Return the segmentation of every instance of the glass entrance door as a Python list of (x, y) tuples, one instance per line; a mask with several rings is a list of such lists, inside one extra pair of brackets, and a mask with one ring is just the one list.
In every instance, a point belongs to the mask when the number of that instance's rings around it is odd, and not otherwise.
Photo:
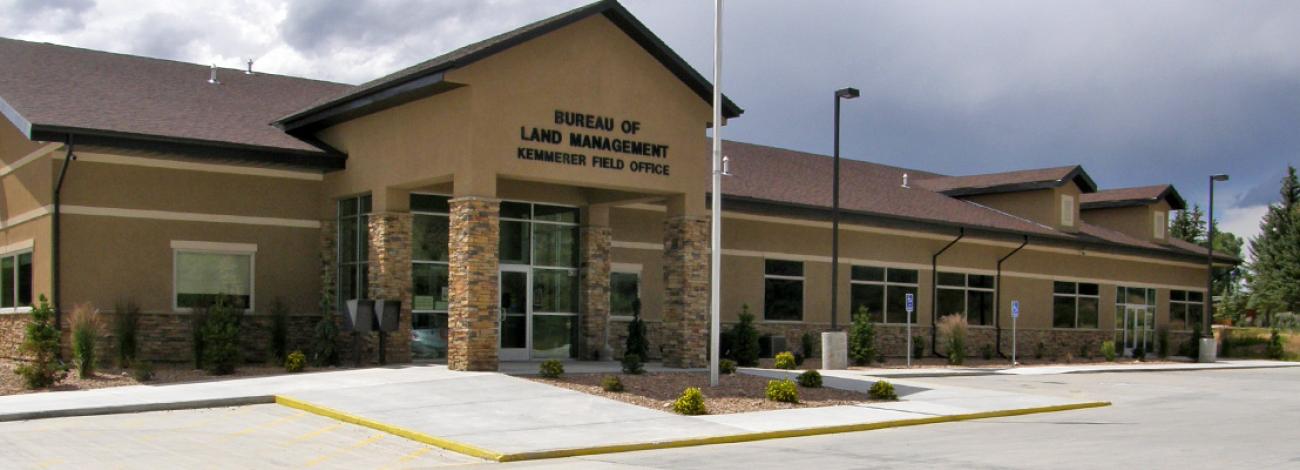
[(502, 267), (500, 274), (500, 316), (499, 320), (500, 332), (500, 360), (528, 360), (528, 344), (529, 332), (528, 311), (531, 304), (530, 293), (530, 270), (526, 267)]

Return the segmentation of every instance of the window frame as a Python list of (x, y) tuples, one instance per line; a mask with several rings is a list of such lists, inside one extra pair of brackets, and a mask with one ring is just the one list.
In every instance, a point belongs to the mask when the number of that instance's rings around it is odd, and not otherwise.
[(1076, 222), (1075, 205), (1075, 199), (1073, 195), (1067, 194), (1061, 194), (1061, 225), (1067, 227), (1074, 227)]
[[(1102, 310), (1102, 304), (1100, 301), (1101, 285), (1097, 283), (1070, 281), (1053, 281), (1052, 294), (1053, 317), (1051, 329), (1067, 331), (1098, 331), (1102, 330), (1101, 326)], [(1056, 326), (1055, 317), (1055, 303), (1057, 298), (1068, 298), (1073, 299), (1074, 309), (1073, 326), (1069, 327), (1060, 327)], [(1096, 320), (1098, 324), (1094, 327), (1082, 327), (1079, 322), (1080, 314), (1080, 298), (1096, 299), (1097, 303)], [(1054, 285), (1058, 283), (1071, 284), (1074, 286), (1074, 293), (1057, 293)], [(1095, 286), (1097, 294), (1093, 295), (1082, 294), (1080, 286), (1085, 284)]]
[[(913, 297), (915, 303), (919, 303), (919, 293), (920, 269), (873, 265), (851, 265), (850, 270), (850, 287), (849, 292), (852, 305), (853, 292), (852, 287), (856, 285), (873, 285), (882, 287), (882, 303), (881, 320), (880, 324), (891, 325), (907, 325), (907, 322), (890, 322), (889, 309), (889, 291), (891, 286), (898, 287), (910, 287), (916, 290)], [(882, 280), (878, 281), (854, 279), (852, 273), (853, 267), (882, 269)], [(889, 280), (891, 270), (910, 271), (916, 273), (917, 283), (894, 282)], [(913, 325), (917, 324), (916, 319), (919, 309), (915, 307), (910, 316)], [(853, 310), (851, 305), (850, 317), (858, 313)], [(905, 317), (909, 316), (906, 311), (902, 312)]]
[(172, 240), (170, 245), (172, 252), (172, 266), (173, 270), (172, 281), (171, 306), (174, 313), (192, 313), (196, 308), (179, 306), (178, 298), (179, 294), (179, 253), (219, 254), (224, 255), (249, 256), (249, 299), (247, 307), (241, 310), (244, 314), (252, 313), (255, 309), (256, 303), (256, 254), (258, 248), (257, 244), (198, 241)]
[[(806, 301), (807, 297), (806, 262), (802, 260), (783, 258), (763, 258), (764, 267), (763, 272), (763, 285), (764, 299), (762, 311), (762, 322), (767, 323), (778, 323), (797, 324), (805, 322)], [(794, 320), (788, 319), (768, 319), (767, 290), (767, 280), (769, 279), (792, 281), (798, 281), (800, 286), (799, 318)], [(799, 263), (802, 274), (799, 276), (777, 275), (767, 273), (767, 261), (777, 261)]]
[(1154, 234), (1154, 238), (1162, 240), (1167, 237), (1168, 216), (1165, 211), (1154, 211), (1153, 214)]
[[(418, 260), (413, 256), (411, 257), (412, 269), (412, 278), (411, 282), (412, 294), (412, 303), (411, 308), (412, 318), (411, 320), (414, 324), (414, 317), (418, 314), (422, 315), (427, 314), (435, 316), (439, 314), (449, 315), (450, 301), (447, 309), (437, 309), (435, 300), (435, 308), (431, 309), (416, 309), (414, 299), (414, 267), (418, 264), (424, 264), (438, 266), (446, 266), (450, 275), (450, 258), (446, 261), (424, 260)], [(411, 209), (412, 220), (417, 216), (422, 216), (445, 217), (448, 219), (448, 227), (450, 227), (450, 211), (444, 213), (433, 211), (419, 210)], [(414, 195), (423, 195), (452, 198), (451, 195), (432, 192), (425, 192), (413, 191), (407, 196)], [(411, 328), (415, 329), (413, 323)]]
[[(353, 287), (357, 290), (358, 299), (369, 299), (368, 285), (370, 256), (368, 252), (369, 246), (369, 227), (370, 217), (373, 212), (373, 198), (370, 192), (342, 197), (335, 199), (335, 238), (335, 252), (336, 268), (334, 284), (335, 308), (336, 312), (346, 312), (347, 301), (352, 299), (344, 298), (343, 283), (345, 270), (355, 270), (352, 280), (356, 283)], [(358, 257), (354, 260), (343, 260), (343, 231), (345, 222), (356, 223), (357, 242), (356, 251)], [(342, 215), (341, 204), (346, 201), (352, 201), (356, 207), (356, 212), (348, 216)], [(363, 199), (368, 199), (370, 208), (363, 212)], [(366, 276), (360, 276), (363, 271)], [(364, 258), (360, 253), (365, 253)]]
[[(962, 301), (963, 305), (962, 314), (969, 327), (976, 328), (994, 328), (997, 324), (998, 301), (996, 293), (998, 280), (995, 275), (975, 272), (953, 271), (938, 271), (935, 277), (937, 279), (945, 274), (952, 275), (962, 275), (964, 283), (962, 287), (941, 284), (936, 281), (935, 285), (934, 302), (938, 303), (939, 291), (943, 290), (962, 291)], [(992, 294), (993, 298), (993, 313), (994, 317), (989, 324), (972, 324), (969, 319), (970, 291)], [(970, 276), (985, 276), (991, 278), (993, 287), (971, 287)], [(939, 312), (938, 319), (950, 314)]]
[[(35, 290), (34, 280), (35, 272), (34, 240), (30, 239), (0, 248), (0, 259), (14, 257), (14, 285), (9, 287), (14, 291), (15, 307), (0, 307), (0, 315), (7, 314), (23, 314), (32, 312), (32, 305), (36, 300), (35, 292), (29, 292), (29, 296), (32, 302), (25, 306), (19, 303), (20, 294), (19, 289), (21, 282), (18, 272), (20, 264), (19, 259), (22, 254), (30, 254), (32, 261), (32, 290)], [(0, 285), (0, 289), (5, 288)]]
[[(1170, 330), (1180, 332), (1189, 332), (1196, 331), (1188, 319), (1190, 318), (1185, 307), (1196, 306), (1200, 311), (1200, 318), (1196, 319), (1198, 324), (1203, 321), (1205, 309), (1205, 291), (1181, 289), (1169, 289), (1169, 323), (1173, 323), (1172, 313), (1174, 305), (1180, 305), (1184, 306), (1183, 321), (1184, 328), (1177, 330)], [(1189, 300), (1192, 293), (1202, 294), (1202, 301), (1193, 301)], [(1184, 295), (1184, 300), (1177, 300), (1173, 297), (1175, 292), (1182, 292)]]
[(613, 312), (613, 298), (612, 279), (614, 274), (631, 274), (636, 276), (636, 298), (641, 299), (643, 272), (643, 267), (641, 264), (629, 263), (611, 263), (611, 267), (610, 274), (611, 278), (610, 301), (610, 319), (629, 321), (633, 319), (633, 315), (618, 315)]

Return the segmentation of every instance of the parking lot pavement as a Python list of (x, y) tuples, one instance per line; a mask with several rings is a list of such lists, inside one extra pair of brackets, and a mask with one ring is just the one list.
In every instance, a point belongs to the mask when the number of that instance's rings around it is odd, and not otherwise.
[(277, 405), (255, 405), (246, 407), (153, 412), (125, 415), (78, 417), (0, 423), (0, 447), (3, 451), (2, 468), (224, 468), (424, 468), (481, 462), (476, 459), (388, 434)]

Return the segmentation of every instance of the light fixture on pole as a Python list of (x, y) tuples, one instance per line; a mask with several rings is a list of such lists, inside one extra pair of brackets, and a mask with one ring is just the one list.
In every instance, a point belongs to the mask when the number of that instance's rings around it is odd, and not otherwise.
[(834, 118), (833, 186), (832, 219), (832, 251), (831, 274), (831, 331), (838, 330), (837, 312), (838, 302), (838, 274), (839, 270), (838, 257), (839, 245), (838, 241), (839, 229), (840, 156), (840, 103), (842, 99), (853, 99), (860, 96), (859, 89), (847, 87), (835, 91)]
[(1209, 176), (1209, 197), (1207, 226), (1208, 226), (1206, 243), (1207, 247), (1207, 278), (1203, 324), (1203, 338), (1213, 338), (1211, 324), (1213, 317), (1213, 256), (1214, 248), (1213, 244), (1215, 232), (1214, 215), (1214, 192), (1215, 182), (1229, 181), (1229, 176), (1225, 174), (1217, 174)]
[(715, 0), (715, 21), (713, 87), (712, 104), (712, 153), (711, 198), (710, 291), (710, 333), (709, 370), (710, 386), (717, 387), (719, 382), (720, 338), (720, 309), (721, 225), (722, 221), (721, 214), (721, 178), (727, 169), (722, 155), (720, 129), (723, 123), (722, 111), (721, 76), (722, 51), (721, 47), (722, 29), (722, 0)]

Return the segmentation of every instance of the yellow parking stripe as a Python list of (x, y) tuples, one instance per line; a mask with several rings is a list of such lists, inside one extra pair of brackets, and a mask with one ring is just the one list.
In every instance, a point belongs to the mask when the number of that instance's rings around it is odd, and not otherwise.
[(336, 456), (355, 449), (365, 447), (378, 441), (387, 435), (386, 433), (376, 433), (365, 439), (363, 439), (346, 448), (338, 449), (332, 452), (320, 456), (305, 464), (305, 467), (313, 467), (331, 459)]
[(432, 451), (435, 447), (425, 446), (399, 458), (398, 460), (383, 468), (393, 468), (412, 461), (419, 458)]
[(223, 437), (220, 441), (225, 441), (239, 437), (245, 436), (255, 432), (269, 430), (304, 418), (310, 414), (300, 411), (297, 413), (281, 417), (265, 423), (251, 426), (239, 431)]

